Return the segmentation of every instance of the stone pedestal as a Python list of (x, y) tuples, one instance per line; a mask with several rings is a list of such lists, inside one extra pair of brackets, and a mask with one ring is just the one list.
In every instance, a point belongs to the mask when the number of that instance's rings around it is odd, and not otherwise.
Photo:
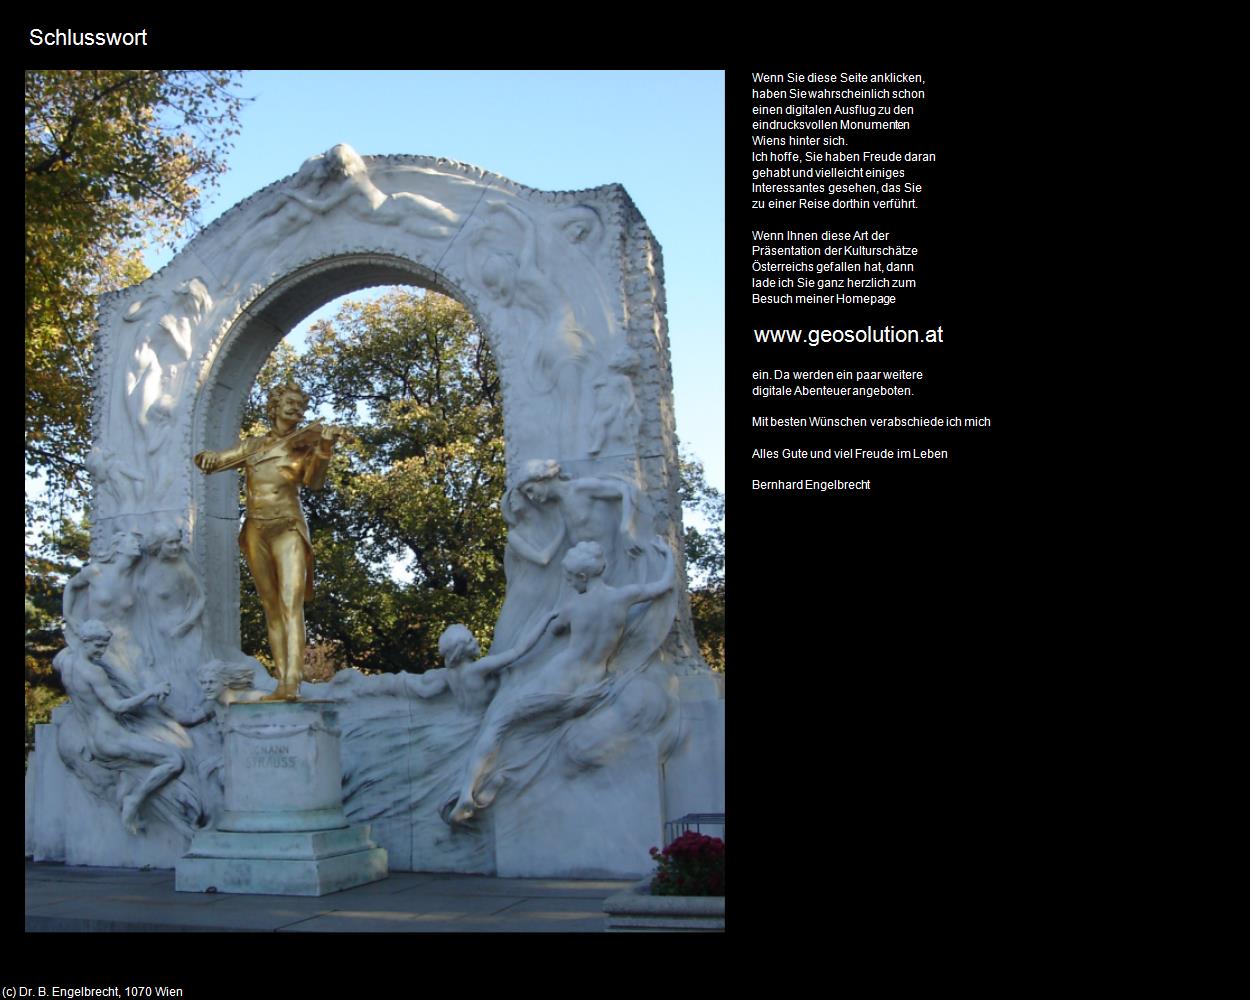
[(387, 877), (387, 854), (370, 840), (368, 825), (350, 826), (342, 808), (340, 738), (334, 706), (328, 702), (232, 704), (228, 710), (225, 745), (225, 810), (215, 829), (195, 835), (188, 852), (176, 865), (175, 888), (180, 891), (215, 891), (237, 893), (319, 896)]

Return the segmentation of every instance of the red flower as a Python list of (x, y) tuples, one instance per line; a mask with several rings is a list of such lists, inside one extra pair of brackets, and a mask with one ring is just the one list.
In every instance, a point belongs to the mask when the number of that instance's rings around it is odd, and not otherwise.
[(652, 893), (658, 895), (724, 895), (724, 840), (688, 830), (661, 851), (652, 848), (650, 853), (658, 867), (651, 885)]

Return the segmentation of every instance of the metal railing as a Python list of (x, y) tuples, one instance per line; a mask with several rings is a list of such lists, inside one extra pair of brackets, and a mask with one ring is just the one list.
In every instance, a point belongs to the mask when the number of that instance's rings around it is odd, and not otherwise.
[(692, 829), (699, 833), (703, 833), (703, 826), (718, 826), (720, 831), (710, 834), (725, 839), (725, 813), (691, 813), (665, 823), (665, 843), (670, 844), (681, 835)]

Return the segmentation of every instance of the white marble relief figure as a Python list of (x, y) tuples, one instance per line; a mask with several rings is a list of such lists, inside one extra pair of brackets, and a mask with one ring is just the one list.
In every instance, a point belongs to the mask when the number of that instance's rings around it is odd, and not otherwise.
[(217, 724), (217, 731), (224, 739), (225, 710), (230, 704), (260, 701), (267, 692), (254, 687), (256, 667), (252, 661), (241, 661), (233, 662), (216, 659), (199, 665), (196, 672), (197, 681), (203, 698), (196, 709), (177, 721), (186, 726), (196, 726), (213, 719)]
[[(558, 642), (545, 648), (546, 654), (514, 667), (489, 707), (469, 756), (459, 794), (444, 807), (444, 818), (450, 824), (462, 824), (490, 805), (513, 772), (547, 756), (561, 735), (563, 725), (595, 709), (614, 693), (608, 669), (623, 645), (631, 608), (671, 593), (676, 578), (672, 551), (658, 538), (651, 544), (664, 565), (660, 577), (643, 584), (614, 588), (603, 581), (606, 564), (603, 548), (596, 542), (579, 542), (568, 551), (561, 563), (572, 593), (536, 626), (539, 634), (549, 627)], [(653, 653), (672, 620), (671, 607), (663, 624), (649, 639)], [(510, 749), (509, 740), (515, 737), (520, 746)], [(631, 671), (645, 663), (630, 663)], [(623, 734), (608, 733), (613, 740)]]
[(450, 693), (459, 709), (464, 715), (481, 717), (498, 688), (497, 674), (489, 668), (493, 662), (502, 661), (502, 657), (481, 658), (480, 644), (467, 627), (461, 624), (453, 624), (445, 629), (439, 640), (439, 651), (445, 666), (419, 675), (404, 675), (404, 688), (409, 694), (424, 698), (434, 697), (445, 691)]
[(553, 610), (562, 598), (563, 578), (558, 562), (571, 545), (584, 541), (598, 541), (608, 556), (610, 583), (640, 582), (649, 575), (640, 539), (650, 532), (639, 510), (638, 490), (625, 479), (592, 477), (572, 478), (563, 474), (557, 461), (547, 459), (524, 462), (518, 482), (506, 492), (500, 504), (509, 533), (504, 555), (508, 587), (493, 641), (504, 648), (514, 646), (539, 617)]
[(492, 698), (498, 685), (497, 672), (527, 651), (529, 647), (480, 659), (480, 646), (468, 628), (458, 623), (446, 628), (439, 639), (439, 650), (445, 666), (417, 674), (404, 672), (365, 676), (354, 670), (345, 670), (337, 672), (331, 684), (338, 695), (393, 695), (429, 699), (447, 693), (451, 694), (460, 711), (467, 715), (480, 717)]
[(635, 450), (641, 421), (633, 384), (641, 363), (638, 353), (623, 347), (609, 362), (608, 370), (593, 381), (595, 409), (589, 425), (590, 445), (587, 453), (596, 457), (607, 447), (610, 453), (627, 452), (631, 453)]
[[(527, 559), (544, 565), (549, 564), (566, 537), (571, 544), (581, 541), (602, 541), (604, 537), (621, 536), (632, 554), (640, 554), (642, 550), (636, 535), (638, 504), (636, 487), (624, 480), (592, 477), (572, 478), (563, 474), (560, 465), (552, 459), (526, 461), (520, 482), (512, 489), (509, 510), (514, 513), (518, 510), (519, 496), (533, 506), (554, 508), (560, 515), (558, 533), (540, 547), (522, 531), (509, 533), (509, 543)], [(619, 513), (612, 514), (596, 500), (619, 502)]]
[[(595, 337), (586, 327), (587, 317), (604, 315), (604, 305), (581, 279), (591, 267), (584, 254), (570, 251), (584, 240), (589, 247), (603, 232), (596, 213), (582, 206), (553, 213), (540, 206), (522, 207), (511, 200), (488, 199), (474, 231), (468, 236), (470, 271), (504, 315), (492, 317), (497, 327), (507, 328), (520, 361), (518, 366), (534, 399), (532, 413), (541, 422), (543, 439), (551, 442), (553, 452), (564, 454), (581, 445), (576, 441), (583, 396), (584, 371), (595, 353)], [(570, 284), (578, 290), (571, 297), (560, 284)]]
[(81, 623), (94, 619), (104, 622), (111, 630), (110, 662), (114, 665), (117, 680), (127, 694), (132, 695), (158, 679), (153, 672), (149, 655), (135, 632), (135, 608), (138, 597), (136, 568), (142, 556), (142, 539), (136, 532), (118, 531), (113, 536), (104, 554), (91, 559), (66, 585), (63, 595), (63, 616), (66, 624), (65, 637), (68, 645), (78, 645)]
[(169, 488), (178, 465), (163, 455), (172, 443), (177, 409), (193, 347), (194, 330), (212, 306), (212, 299), (204, 283), (196, 277), (179, 284), (174, 291), (172, 304), (153, 321), (152, 315), (168, 305), (161, 296), (147, 300), (131, 308), (123, 317), (124, 322), (141, 324), (135, 336), (130, 366), (125, 373), (124, 394), (126, 414), (135, 429), (137, 465), (143, 470), (142, 481), (146, 483), (146, 498), (153, 503), (161, 502)]
[(145, 471), (140, 471), (123, 461), (110, 449), (97, 445), (88, 454), (85, 464), (97, 488), (96, 497), (100, 513), (106, 515), (139, 502), (142, 498), (145, 486)]
[(367, 165), (351, 146), (339, 144), (306, 160), (291, 181), (275, 192), (273, 201), (260, 215), (244, 240), (231, 249), (230, 259), (220, 267), (219, 282), (227, 288), (240, 276), (254, 273), (271, 253), (318, 217), (325, 216), (340, 207), (361, 221), (399, 228), (415, 236), (430, 239), (442, 239), (451, 235), (460, 219), (455, 212), (430, 198), (411, 192), (384, 193), (372, 182)]
[[(176, 714), (177, 721), (189, 730), (196, 749), (195, 758), (205, 801), (212, 804), (207, 811), (214, 816), (220, 809), (224, 784), (224, 749), (226, 710), (230, 704), (258, 702), (269, 692), (254, 687), (256, 666), (253, 661), (235, 661), (212, 660), (200, 664), (196, 672), (196, 679), (202, 696), (200, 702), (188, 711)], [(212, 721), (212, 727), (201, 724)]]
[[(530, 310), (545, 324), (559, 317), (564, 299), (559, 289), (553, 286), (543, 262), (544, 257), (554, 255), (555, 245), (542, 241), (539, 228), (529, 214), (510, 201), (492, 199), (485, 202), (488, 224), (477, 231), (473, 239), (481, 282), (498, 302), (506, 308), (517, 306)], [(585, 251), (594, 250), (603, 239), (603, 226), (596, 212), (588, 206), (573, 206), (553, 213), (548, 221), (568, 243)], [(496, 224), (506, 219), (514, 222), (520, 239)]]
[(68, 647), (57, 654), (53, 662), (69, 695), (76, 726), (61, 726), (57, 744), (68, 767), (85, 779), (95, 793), (118, 798), (123, 826), (134, 835), (144, 830), (140, 812), (153, 797), (168, 789), (156, 811), (159, 816), (189, 834), (206, 821), (197, 793), (183, 781), (174, 788), (169, 787), (184, 771), (191, 742), (179, 724), (153, 707), (169, 694), (169, 682), (155, 684), (127, 697), (120, 693), (104, 663), (112, 632), (104, 623), (92, 618), (78, 624), (79, 647)]
[[(577, 400), (577, 382), (568, 369), (584, 364), (589, 356), (590, 338), (575, 319), (562, 294), (544, 268), (540, 228), (526, 212), (508, 201), (492, 200), (486, 203), (487, 217), (493, 221), (478, 231), (474, 244), (480, 281), (500, 306), (511, 311), (510, 318), (525, 344), (523, 367), (532, 390), (545, 395), (560, 389), (560, 407), (566, 399)], [(588, 230), (580, 216), (564, 222), (577, 234)], [(498, 227), (503, 220), (512, 220), (514, 226)]]
[[(139, 585), (154, 659), (166, 675), (187, 676), (201, 662), (202, 652), (201, 622), (206, 602), (205, 594), (198, 578), (187, 560), (180, 527), (175, 523), (159, 525), (153, 535), (149, 558), (145, 562), (139, 578)], [(198, 692), (178, 690), (174, 692), (173, 704), (179, 711), (187, 709), (198, 700)]]
[(247, 230), (243, 239), (229, 248), (229, 253), (216, 269), (218, 281), (223, 288), (229, 288), (239, 274), (252, 274), (280, 244), (292, 237), (317, 217), (316, 213), (287, 196), (296, 191), (317, 194), (332, 183), (325, 154), (317, 154), (306, 160), (288, 184), (271, 199), (267, 207)]
[[(474, 240), (481, 283), (500, 305), (508, 309), (515, 307), (528, 310), (543, 324), (550, 321), (558, 308), (558, 299), (539, 262), (538, 229), (527, 213), (503, 200), (487, 200), (486, 205), (487, 217), (492, 223), (478, 230)], [(494, 223), (505, 219), (511, 219), (519, 229), (520, 239), (515, 241), (509, 229), (498, 228)]]
[(587, 205), (576, 205), (555, 212), (552, 222), (564, 236), (568, 243), (577, 247), (588, 254), (596, 250), (603, 240), (604, 227), (597, 211)]
[(338, 144), (325, 153), (325, 172), (332, 182), (323, 198), (314, 197), (298, 189), (288, 189), (281, 194), (318, 214), (324, 214), (341, 205), (362, 221), (395, 226), (419, 237), (442, 238), (450, 235), (460, 218), (454, 211), (425, 196), (411, 192), (384, 193), (371, 180), (367, 165), (351, 146)]

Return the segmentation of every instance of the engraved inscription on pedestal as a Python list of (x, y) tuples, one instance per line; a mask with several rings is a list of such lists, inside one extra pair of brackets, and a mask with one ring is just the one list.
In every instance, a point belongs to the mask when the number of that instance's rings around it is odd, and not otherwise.
[(225, 811), (217, 830), (266, 832), (334, 829), (348, 826), (341, 799), (340, 736), (333, 704), (315, 702), (283, 704), (258, 702), (231, 706), (227, 720), (225, 775)]

